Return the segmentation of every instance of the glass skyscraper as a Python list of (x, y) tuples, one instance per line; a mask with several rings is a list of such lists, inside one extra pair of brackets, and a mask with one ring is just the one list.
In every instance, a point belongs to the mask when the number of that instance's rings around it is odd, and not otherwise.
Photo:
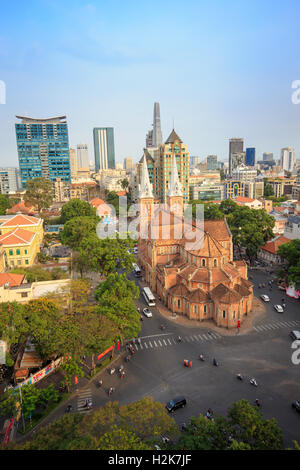
[(20, 173), (21, 183), (23, 190), (26, 186), (26, 181), (38, 177), (43, 177), (53, 182), (58, 178), (66, 182), (71, 182), (71, 177), (69, 151), (69, 143), (66, 116), (62, 116), (45, 119), (37, 119), (19, 116), (15, 116), (22, 121), (15, 124)]
[(245, 160), (246, 166), (255, 166), (255, 157), (256, 149), (254, 148), (246, 148), (246, 158)]
[(93, 131), (94, 144), (95, 166), (95, 171), (97, 172), (104, 169), (115, 169), (115, 160), (114, 137), (114, 129), (110, 127), (106, 128), (94, 128)]

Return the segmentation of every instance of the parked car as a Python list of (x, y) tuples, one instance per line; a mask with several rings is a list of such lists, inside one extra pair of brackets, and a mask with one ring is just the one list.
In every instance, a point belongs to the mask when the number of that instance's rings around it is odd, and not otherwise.
[(144, 308), (143, 311), (144, 315), (148, 318), (151, 318), (152, 316), (152, 312), (148, 309), (150, 308)]
[(284, 311), (283, 307), (280, 305), (274, 305), (274, 309), (279, 313), (283, 313)]
[(292, 408), (296, 409), (297, 412), (300, 412), (300, 400), (297, 400), (292, 403)]
[(269, 302), (270, 300), (269, 296), (268, 295), (264, 295), (264, 294), (260, 296), (263, 301), (265, 302)]
[(176, 409), (185, 407), (187, 402), (186, 403), (186, 399), (182, 396), (180, 396), (175, 398), (166, 404), (166, 408), (168, 411), (169, 412), (174, 412)]
[(300, 332), (296, 330), (294, 330), (290, 332), (290, 337), (294, 340), (300, 340)]

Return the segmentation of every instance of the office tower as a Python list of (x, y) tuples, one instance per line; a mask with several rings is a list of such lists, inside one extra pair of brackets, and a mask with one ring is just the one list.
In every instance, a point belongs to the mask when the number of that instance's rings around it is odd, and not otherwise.
[(20, 116), (16, 116), (17, 119), (21, 119), (21, 123), (15, 123), (17, 145), (22, 189), (25, 188), (27, 180), (38, 177), (42, 177), (48, 179), (53, 182), (57, 178), (61, 178), (62, 181), (71, 182), (71, 177), (69, 151), (68, 129), (65, 115), (52, 118), (38, 119)]
[(232, 153), (230, 156), (229, 166), (230, 168), (229, 172), (230, 176), (231, 176), (233, 172), (236, 168), (240, 166), (245, 165), (246, 156), (245, 152), (241, 152), (243, 153)]
[(157, 147), (162, 144), (162, 133), (161, 129), (160, 110), (160, 106), (158, 102), (154, 102), (154, 108), (153, 127), (153, 147)]
[(124, 159), (124, 169), (128, 171), (134, 170), (133, 169), (133, 159), (129, 157), (128, 157)]
[(3, 194), (15, 193), (16, 192), (20, 189), (19, 186), (19, 180), (18, 169), (13, 167), (9, 167), (7, 168), (0, 168), (0, 193)]
[(153, 146), (153, 130), (150, 130), (146, 135), (146, 148), (152, 148)]
[(292, 172), (296, 165), (296, 155), (295, 150), (289, 147), (281, 149), (281, 153), (280, 164), (283, 170), (286, 171)]
[(200, 156), (190, 156), (190, 167), (195, 168), (196, 168), (199, 163), (200, 165), (201, 160)]
[(89, 166), (88, 150), (88, 146), (85, 144), (78, 144), (77, 147), (77, 154), (78, 168), (88, 168)]
[(263, 162), (272, 162), (274, 161), (273, 154), (273, 153), (266, 152), (264, 153), (263, 154)]
[(75, 179), (77, 178), (78, 164), (77, 160), (76, 153), (75, 149), (69, 148), (70, 161), (71, 179)]
[(94, 144), (95, 164), (95, 171), (97, 172), (103, 169), (115, 169), (115, 160), (114, 137), (114, 129), (110, 127), (104, 128), (94, 128), (93, 131)]
[[(244, 146), (244, 140), (241, 138), (233, 138), (229, 140), (229, 174), (231, 174), (232, 168), (232, 154), (241, 154), (245, 151), (243, 150)], [(244, 161), (240, 163), (245, 163)]]
[(182, 191), (184, 202), (189, 202), (189, 153), (186, 146), (177, 134), (174, 129), (173, 129), (165, 144), (160, 146), (158, 154), (154, 160), (154, 176), (153, 181), (155, 196), (162, 202), (167, 202), (167, 197), (171, 175), (173, 162), (173, 155), (175, 155), (180, 183), (181, 183)]
[(256, 149), (254, 148), (246, 148), (246, 166), (255, 166), (255, 161)]
[(218, 159), (217, 155), (208, 155), (207, 158), (207, 165), (206, 167), (208, 171), (211, 170), (216, 170), (218, 167)]

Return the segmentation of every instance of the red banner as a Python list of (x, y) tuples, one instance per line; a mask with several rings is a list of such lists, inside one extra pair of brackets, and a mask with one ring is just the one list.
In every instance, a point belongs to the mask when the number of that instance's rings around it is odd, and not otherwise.
[(78, 384), (78, 378), (75, 374), (74, 380), (75, 384)]
[(7, 428), (3, 442), (4, 445), (8, 443), (10, 440), (10, 436), (12, 428), (14, 422), (14, 418), (12, 418), (8, 427)]
[(118, 339), (117, 346), (118, 351), (120, 348), (120, 342)]
[(107, 350), (102, 353), (98, 355), (97, 359), (99, 360), (109, 352), (113, 350), (113, 346), (111, 346), (111, 347), (107, 349)]

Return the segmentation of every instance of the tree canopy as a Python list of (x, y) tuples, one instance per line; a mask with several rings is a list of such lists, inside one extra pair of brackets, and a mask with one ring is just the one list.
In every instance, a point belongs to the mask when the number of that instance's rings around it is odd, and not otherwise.
[(278, 253), (280, 257), (288, 262), (288, 266), (287, 270), (289, 283), (290, 282), (297, 284), (300, 284), (300, 239), (295, 239), (288, 243), (282, 244), (279, 248)]
[(35, 178), (33, 179), (27, 180), (26, 185), (26, 191), (24, 197), (24, 201), (26, 205), (31, 205), (37, 208), (40, 213), (44, 209), (49, 208), (53, 201), (53, 195), (52, 182), (44, 178)]
[(90, 205), (87, 201), (85, 201), (78, 199), (71, 199), (70, 201), (63, 205), (60, 220), (63, 225), (68, 221), (74, 218), (81, 217), (89, 217), (96, 218), (96, 209)]
[(11, 207), (9, 198), (5, 195), (4, 194), (0, 194), (0, 215), (2, 215), (6, 214), (6, 210)]

